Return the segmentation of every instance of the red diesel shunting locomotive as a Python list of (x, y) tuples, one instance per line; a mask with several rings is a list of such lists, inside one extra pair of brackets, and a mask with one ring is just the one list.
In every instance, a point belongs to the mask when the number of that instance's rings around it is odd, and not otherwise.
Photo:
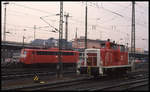
[(114, 43), (110, 42), (105, 42), (107, 43), (102, 44), (100, 49), (90, 48), (92, 49), (86, 49), (84, 53), (84, 59), (79, 68), (78, 67), (78, 72), (81, 74), (89, 74), (94, 76), (101, 75), (106, 75), (111, 74), (109, 75), (118, 74), (125, 74), (126, 72), (131, 70), (132, 66), (131, 62), (128, 61), (130, 61), (129, 59), (127, 49), (126, 51), (125, 46), (121, 45), (118, 45)]
[[(21, 54), (20, 61), (21, 63), (30, 65), (31, 64), (56, 64), (58, 63), (58, 59), (59, 49), (22, 49)], [(63, 65), (64, 64), (76, 64), (78, 60), (79, 56), (79, 52), (75, 51), (67, 50), (61, 50), (61, 56)]]

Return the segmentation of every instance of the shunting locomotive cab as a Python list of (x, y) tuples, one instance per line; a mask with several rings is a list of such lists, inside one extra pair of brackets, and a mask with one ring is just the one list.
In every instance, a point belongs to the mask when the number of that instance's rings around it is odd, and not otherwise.
[(93, 76), (102, 75), (107, 75), (111, 73), (111, 74), (114, 73), (125, 73), (129, 70), (131, 70), (132, 63), (131, 65), (129, 62), (128, 57), (128, 53), (125, 48), (126, 47), (122, 45), (118, 45), (114, 43), (111, 43), (110, 41), (109, 45), (106, 41), (106, 44), (102, 44), (100, 49), (90, 48), (92, 49), (86, 49), (84, 53), (84, 63), (83, 61), (78, 69), (81, 75), (82, 74), (88, 74)]
[(84, 74), (95, 75), (93, 76), (98, 75), (99, 75), (100, 71), (100, 69), (101, 69), (99, 65), (100, 65), (100, 49), (86, 49), (84, 55), (84, 62), (81, 63), (81, 67), (79, 68), (80, 74)]

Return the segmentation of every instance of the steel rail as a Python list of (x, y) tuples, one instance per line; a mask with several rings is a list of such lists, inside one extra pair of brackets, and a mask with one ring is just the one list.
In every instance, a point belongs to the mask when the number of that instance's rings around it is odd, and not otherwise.
[[(148, 77), (147, 79), (143, 78), (145, 79), (137, 80), (137, 79), (133, 81), (126, 82), (115, 84), (117, 85), (112, 85), (99, 88), (94, 89), (90, 89), (90, 91), (94, 91), (103, 90), (108, 90), (109, 88), (109, 91), (112, 87), (114, 90), (114, 88), (127, 85), (136, 83), (148, 81)], [(122, 90), (127, 90), (127, 88), (126, 88)]]
[[(0, 77), (4, 80), (13, 79), (21, 77), (28, 77), (36, 75), (34, 74), (36, 73), (30, 73), (26, 74), (22, 74), (14, 75), (16, 74), (10, 75), (6, 76), (8, 75), (4, 76), (2, 76)], [(55, 75), (57, 73), (55, 72), (39, 72), (41, 73), (36, 72), (37, 75), (41, 75), (39, 76), (43, 75), (41, 76), (48, 75)], [(75, 71), (74, 71), (67, 71), (62, 73), (65, 73), (63, 74), (76, 73)]]
[[(55, 88), (53, 89), (58, 88), (59, 90), (59, 86), (61, 89), (61, 87), (65, 87), (75, 85), (79, 83), (80, 83), (82, 82), (71, 83), (75, 81), (75, 80), (70, 81), (68, 80), (64, 81), (63, 79), (62, 81), (60, 81), (56, 83), (57, 82), (42, 84), (36, 85), (36, 86), (32, 84), (32, 85), (25, 86), (21, 86), (9, 88), (4, 88), (4, 90), (24, 90), (24, 89), (39, 90), (51, 88)], [(126, 80), (128, 81), (133, 80), (131, 81), (136, 80), (137, 81), (139, 79), (148, 77), (148, 73), (146, 72), (145, 72), (138, 74), (139, 73), (134, 73), (134, 75), (133, 76), (135, 77), (130, 77), (130, 75)], [(102, 90), (99, 88), (94, 88), (94, 85), (92, 89), (91, 87), (89, 88), (86, 87), (85, 89), (80, 89), (83, 90), (85, 91), (86, 90), (94, 91), (97, 90)], [(104, 82), (102, 83), (107, 82), (107, 83), (112, 81), (108, 80), (110, 81), (106, 80), (108, 81), (102, 81)], [(80, 80), (76, 80), (78, 81), (82, 81), (81, 78)], [(90, 81), (89, 84), (88, 86), (90, 86)], [(82, 88), (82, 84), (80, 84), (81, 86)], [(90, 77), (85, 77), (88, 78)], [(124, 81), (123, 79), (122, 81)], [(99, 85), (98, 83), (97, 85)], [(66, 83), (68, 84), (65, 84)], [(107, 86), (108, 88), (108, 85)]]
[[(49, 90), (50, 89), (50, 90), (58, 90), (58, 89), (67, 88), (67, 92), (68, 90), (72, 90), (72, 89), (75, 90), (77, 88), (73, 89), (74, 87), (76, 87), (77, 84), (81, 85), (80, 87), (82, 87), (82, 85), (81, 84), (85, 84), (85, 85), (83, 85), (85, 87), (86, 84), (90, 84), (91, 85), (91, 83), (94, 83), (95, 81), (93, 81), (91, 82), (91, 80), (86, 82), (78, 82), (78, 83), (73, 83), (69, 85), (65, 85), (65, 86), (63, 85), (62, 86), (57, 86), (56, 87), (54, 86), (54, 89), (53, 89), (53, 87), (45, 87), (44, 90), (47, 89)], [(88, 90), (87, 88), (89, 88), (89, 87), (86, 87), (86, 89), (80, 89), (78, 90), (78, 88), (77, 89), (78, 91), (85, 91)], [(105, 82), (109, 82), (108, 80), (107, 81), (103, 81), (104, 84)], [(103, 79), (106, 80), (106, 79)], [(96, 82), (97, 83), (97, 81)], [(68, 88), (68, 87), (70, 87)], [(80, 84), (79, 83), (80, 83)], [(70, 89), (69, 89), (70, 88)]]
[(72, 85), (76, 85), (84, 83), (89, 83), (89, 80), (91, 80), (91, 78), (86, 78), (88, 79), (84, 78), (86, 79), (72, 81), (64, 82), (58, 84), (50, 85), (49, 85), (42, 87), (31, 89), (25, 89), (25, 91), (29, 90), (30, 91), (43, 90), (55, 89), (63, 87), (71, 86)]
[(146, 82), (137, 84), (135, 85), (131, 85), (133, 86), (127, 87), (129, 88), (124, 90), (129, 90), (134, 89), (138, 87), (149, 85), (147, 80)]
[(8, 88), (3, 88), (2, 90), (8, 91), (9, 90), (19, 90), (28, 89), (32, 89), (42, 87), (55, 85), (65, 83), (70, 83), (75, 81), (79, 81), (83, 80), (90, 79), (90, 77), (81, 77), (81, 78), (66, 80), (57, 81), (53, 82), (49, 82), (44, 84), (35, 84), (29, 85), (19, 86), (15, 87), (17, 86)]

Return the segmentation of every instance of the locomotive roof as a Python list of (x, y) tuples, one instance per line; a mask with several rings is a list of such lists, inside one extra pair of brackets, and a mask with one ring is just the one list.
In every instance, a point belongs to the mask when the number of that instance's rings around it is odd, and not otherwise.
[[(59, 51), (59, 49), (25, 49), (23, 50), (30, 51)], [(78, 51), (66, 50), (62, 50), (60, 51), (69, 52), (76, 52)]]
[[(111, 42), (110, 43), (111, 44), (118, 45), (121, 46), (125, 46), (123, 44), (119, 44)], [(102, 42), (101, 45), (105, 45), (105, 42)]]

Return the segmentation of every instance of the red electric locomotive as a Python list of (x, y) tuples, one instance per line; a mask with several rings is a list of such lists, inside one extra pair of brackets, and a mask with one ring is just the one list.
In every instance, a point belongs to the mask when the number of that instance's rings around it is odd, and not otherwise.
[[(27, 65), (36, 64), (57, 64), (58, 62), (58, 58), (59, 50), (57, 49), (22, 49), (21, 54), (20, 62)], [(77, 60), (78, 62), (79, 53), (76, 51), (63, 50), (59, 51), (61, 52), (61, 60), (63, 64), (68, 64), (68, 65), (72, 64), (76, 64)]]
[(114, 43), (110, 42), (108, 43), (110, 44), (106, 43), (101, 44), (102, 47), (99, 49), (92, 48), (90, 49), (86, 49), (84, 53), (84, 59), (81, 64), (82, 65), (78, 65), (81, 67), (78, 67), (78, 71), (76, 72), (79, 72), (81, 74), (89, 74), (94, 76), (101, 75), (110, 75), (108, 74), (112, 75), (117, 73), (118, 74), (125, 74), (126, 72), (131, 70), (132, 66), (132, 64), (129, 59), (127, 50), (126, 50), (125, 46), (121, 45), (118, 45)]

